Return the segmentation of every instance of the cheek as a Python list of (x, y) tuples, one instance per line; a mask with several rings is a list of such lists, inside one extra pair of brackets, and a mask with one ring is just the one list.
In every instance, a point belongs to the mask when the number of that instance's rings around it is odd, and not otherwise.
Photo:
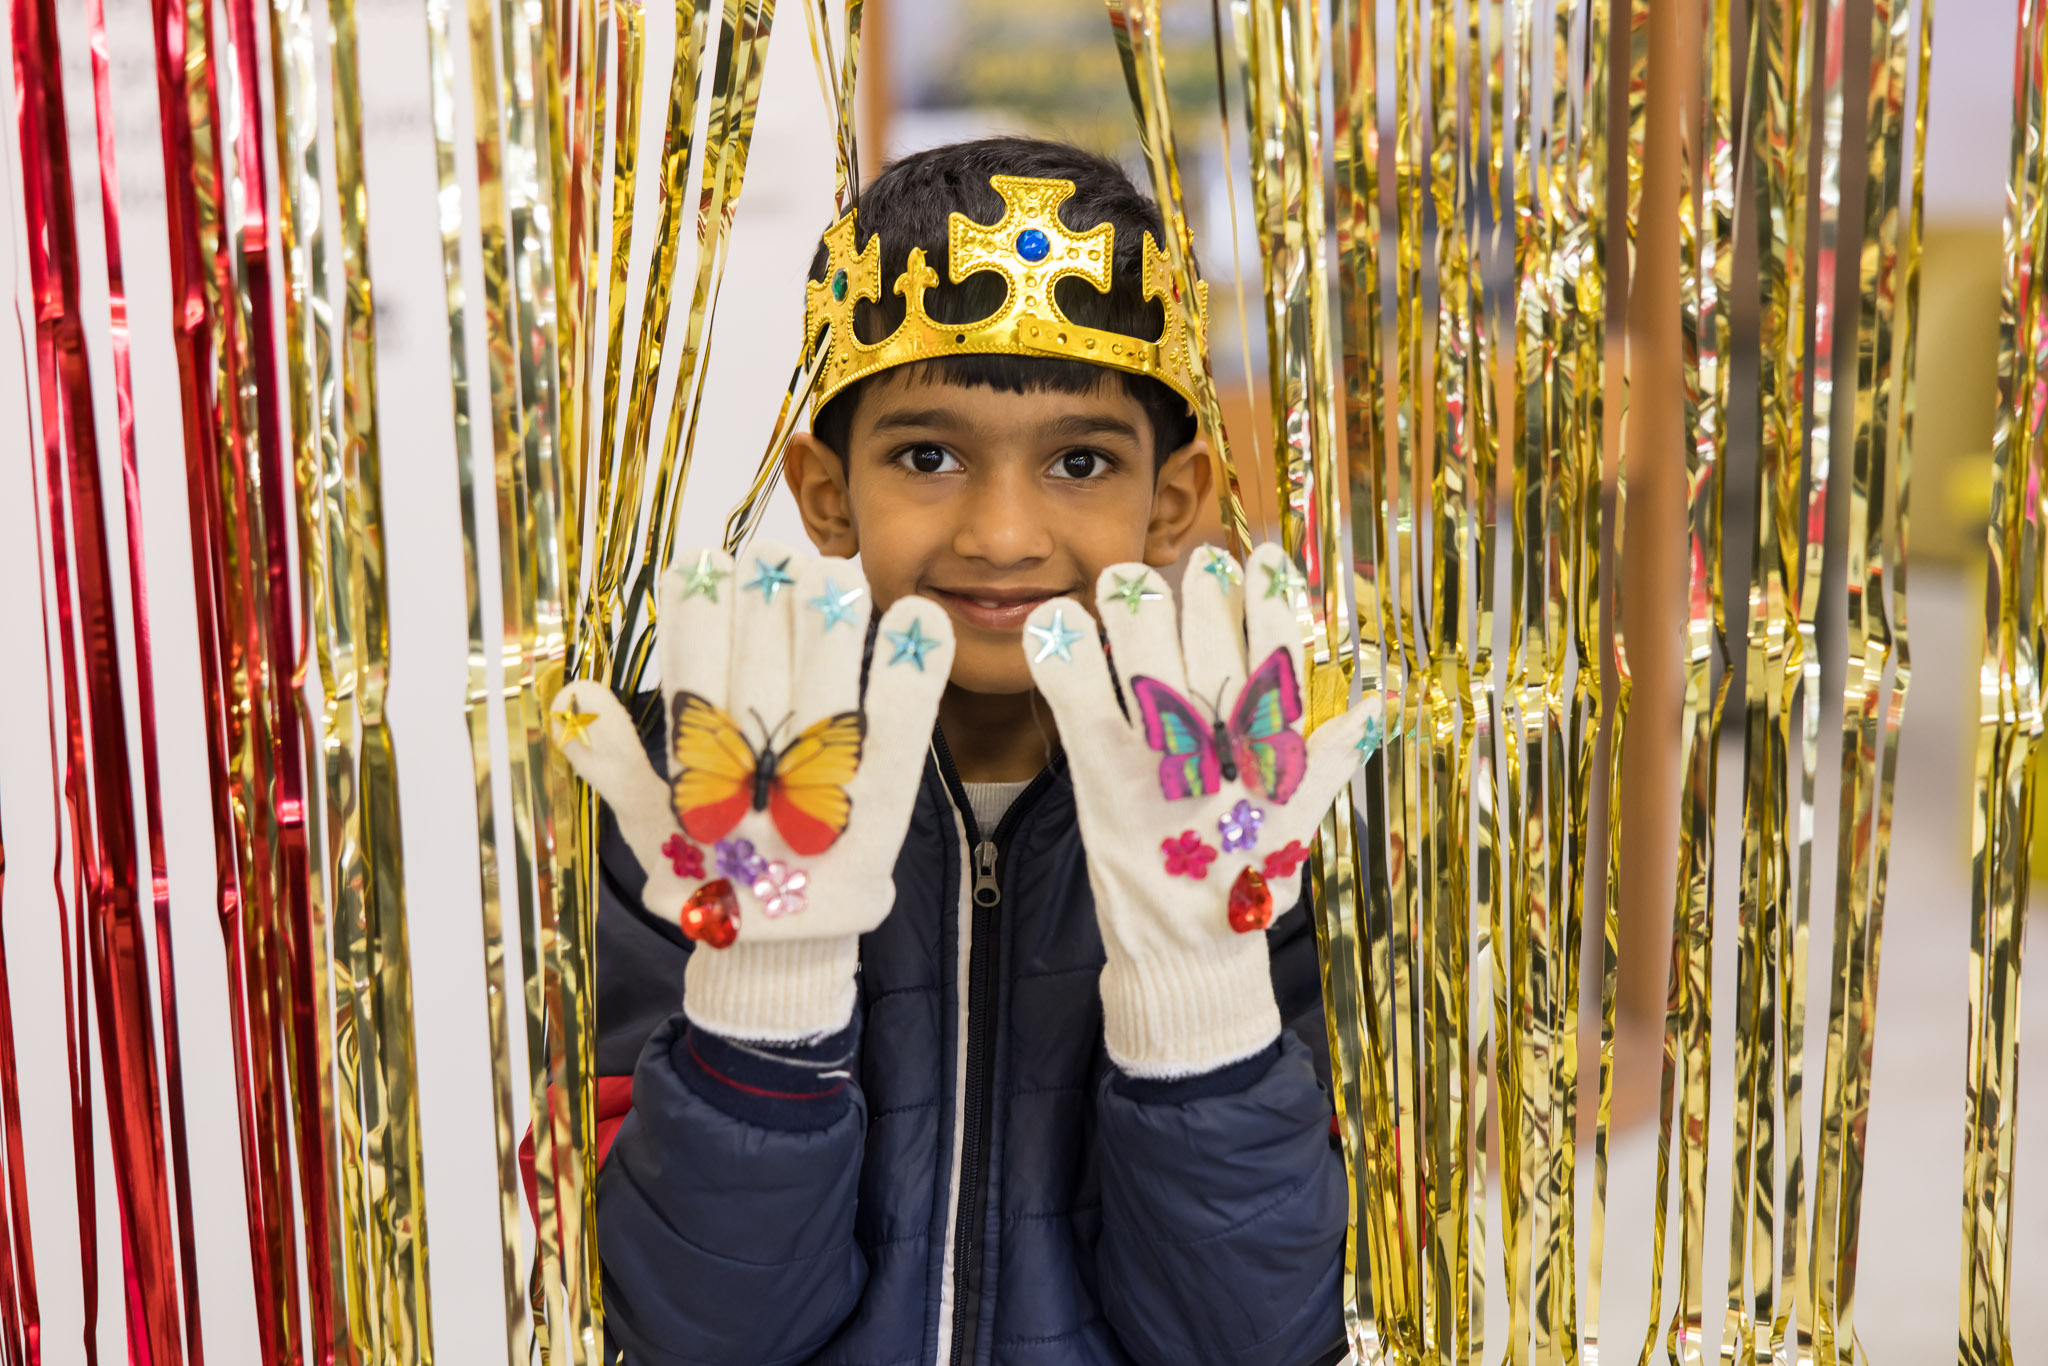
[(931, 549), (932, 533), (928, 520), (919, 518), (889, 499), (862, 499), (857, 493), (852, 502), (852, 514), (860, 564), (878, 611), (884, 609), (895, 600), (913, 591)]
[(1071, 555), (1086, 570), (1086, 581), (1091, 587), (1102, 571), (1114, 564), (1143, 561), (1151, 512), (1150, 484), (1132, 490), (1119, 490), (1114, 500), (1106, 500), (1086, 517), (1067, 517), (1061, 535)]

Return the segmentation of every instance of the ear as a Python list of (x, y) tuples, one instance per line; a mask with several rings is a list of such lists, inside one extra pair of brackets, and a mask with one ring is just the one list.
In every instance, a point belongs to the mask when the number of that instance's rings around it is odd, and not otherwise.
[(1176, 562), (1210, 502), (1214, 485), (1213, 456), (1206, 440), (1199, 436), (1173, 452), (1160, 464), (1154, 483), (1151, 511), (1145, 538), (1144, 563), (1160, 568)]
[(791, 436), (784, 453), (784, 480), (797, 505), (808, 536), (822, 555), (850, 558), (858, 554), (858, 540), (847, 483), (845, 465), (840, 456), (808, 432)]

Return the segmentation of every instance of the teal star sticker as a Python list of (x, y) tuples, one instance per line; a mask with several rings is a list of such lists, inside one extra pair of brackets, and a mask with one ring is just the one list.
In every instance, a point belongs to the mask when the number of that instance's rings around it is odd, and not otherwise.
[(758, 590), (762, 592), (765, 602), (772, 604), (777, 591), (794, 583), (794, 578), (786, 571), (791, 559), (787, 557), (771, 567), (765, 559), (756, 558), (756, 576), (742, 586), (746, 590)]
[(1305, 586), (1305, 580), (1290, 561), (1278, 567), (1270, 565), (1261, 566), (1268, 577), (1264, 598), (1286, 597), (1291, 600), (1293, 593)]
[(713, 563), (711, 550), (702, 550), (695, 566), (685, 572), (685, 588), (682, 596), (686, 599), (701, 594), (715, 604), (718, 600), (718, 584), (725, 578), (730, 576), (730, 572)]
[(1383, 744), (1383, 728), (1381, 720), (1377, 717), (1368, 717), (1364, 732), (1354, 746), (1360, 755), (1360, 763), (1366, 762)]
[(840, 592), (833, 578), (827, 577), (821, 595), (808, 600), (805, 605), (817, 610), (823, 618), (823, 630), (827, 632), (843, 621), (851, 619), (854, 614), (851, 605), (863, 595), (864, 589), (856, 587)]
[(1132, 578), (1117, 574), (1115, 578), (1115, 589), (1105, 596), (1109, 599), (1121, 602), (1134, 614), (1138, 612), (1143, 602), (1162, 599), (1163, 594), (1151, 588), (1147, 577), (1141, 574)]
[(1033, 657), (1034, 664), (1055, 656), (1064, 662), (1072, 662), (1071, 647), (1073, 643), (1084, 638), (1082, 633), (1067, 627), (1063, 620), (1064, 608), (1056, 609), (1048, 626), (1028, 626), (1027, 631), (1041, 642), (1039, 650)]
[(914, 617), (908, 630), (883, 632), (895, 650), (888, 662), (893, 666), (907, 661), (913, 663), (921, 673), (924, 669), (924, 658), (929, 651), (938, 647), (941, 642), (923, 632), (921, 622)]
[(1237, 567), (1226, 554), (1210, 546), (1207, 560), (1200, 568), (1214, 577), (1219, 590), (1227, 595), (1233, 585), (1241, 582), (1241, 574)]

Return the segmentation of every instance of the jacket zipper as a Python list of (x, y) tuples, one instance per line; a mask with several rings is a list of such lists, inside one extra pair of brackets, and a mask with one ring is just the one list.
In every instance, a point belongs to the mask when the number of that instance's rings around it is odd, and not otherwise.
[(962, 1108), (961, 1176), (954, 1233), (951, 1366), (968, 1366), (981, 1315), (983, 1243), (989, 1163), (988, 1124), (999, 989), (998, 914), (1002, 898), (1000, 877), (1001, 857), (1019, 820), (1053, 776), (1054, 765), (1041, 772), (1015, 800), (990, 836), (983, 838), (942, 734), (935, 731), (934, 742), (942, 775), (960, 813), (972, 848), (972, 937), (969, 950), (966, 1060)]

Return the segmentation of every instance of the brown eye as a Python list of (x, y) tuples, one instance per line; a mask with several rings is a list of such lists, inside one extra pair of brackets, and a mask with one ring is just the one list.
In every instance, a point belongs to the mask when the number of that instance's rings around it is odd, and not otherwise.
[(1105, 472), (1109, 464), (1100, 453), (1091, 451), (1076, 451), (1063, 456), (1059, 465), (1061, 477), (1076, 480), (1086, 480)]
[(921, 474), (941, 474), (958, 467), (957, 457), (943, 447), (933, 444), (918, 444), (906, 448), (895, 457), (901, 465), (910, 471)]

